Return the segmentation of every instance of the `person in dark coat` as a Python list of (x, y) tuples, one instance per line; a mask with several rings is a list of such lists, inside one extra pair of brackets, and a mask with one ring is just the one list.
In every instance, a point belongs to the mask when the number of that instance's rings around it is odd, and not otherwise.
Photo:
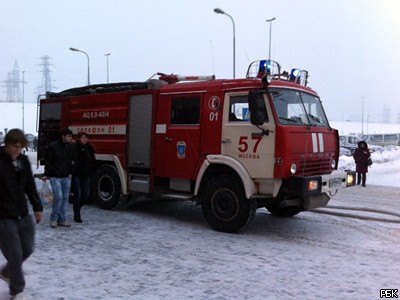
[(353, 155), (356, 165), (357, 181), (357, 185), (360, 185), (361, 181), (364, 188), (366, 185), (366, 174), (368, 171), (368, 159), (369, 159), (371, 155), (368, 148), (367, 143), (364, 141), (359, 141), (358, 144), (358, 148), (354, 151)]
[(73, 205), (74, 215), (74, 221), (78, 223), (82, 223), (81, 214), (81, 209), (82, 205), (86, 202), (89, 197), (90, 193), (91, 181), (91, 177), (95, 169), (95, 153), (94, 149), (88, 141), (88, 135), (84, 132), (78, 132), (78, 139), (73, 147), (73, 156), (74, 168), (73, 177), (74, 199)]
[(47, 147), (45, 157), (45, 166), (44, 175), (42, 178), (43, 182), (50, 178), (50, 181), (54, 198), (53, 197), (52, 213), (50, 219), (50, 225), (53, 229), (58, 226), (69, 227), (72, 225), (67, 222), (66, 215), (69, 202), (69, 197), (71, 184), (72, 164), (72, 158), (73, 154), (72, 147), (72, 131), (67, 128), (60, 131), (60, 139), (52, 143)]
[(36, 136), (33, 141), (33, 149), (36, 153), (37, 150), (38, 140)]
[(27, 144), (27, 140), (22, 130), (16, 129), (11, 129), (7, 134), (5, 138), (5, 146), (0, 148), (0, 248), (7, 262), (4, 266), (0, 267), (0, 278), (6, 281), (9, 285), (11, 299), (19, 299), (19, 297), (23, 297), (25, 284), (24, 274), (22, 268), (22, 263), (34, 252), (35, 226), (32, 217), (29, 213), (27, 202), (27, 198), (33, 208), (34, 218), (37, 224), (43, 220), (43, 207), (37, 191), (33, 176), (31, 164), (26, 156), (21, 153)]

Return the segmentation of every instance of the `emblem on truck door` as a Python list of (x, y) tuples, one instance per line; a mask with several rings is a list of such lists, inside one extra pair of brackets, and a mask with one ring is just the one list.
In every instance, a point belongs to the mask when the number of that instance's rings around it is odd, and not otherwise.
[(213, 96), (209, 99), (208, 104), (209, 108), (212, 110), (217, 110), (220, 106), (220, 102), (221, 102), (218, 96)]
[(185, 157), (186, 147), (186, 143), (183, 141), (178, 141), (177, 144), (177, 157), (180, 159), (184, 159)]

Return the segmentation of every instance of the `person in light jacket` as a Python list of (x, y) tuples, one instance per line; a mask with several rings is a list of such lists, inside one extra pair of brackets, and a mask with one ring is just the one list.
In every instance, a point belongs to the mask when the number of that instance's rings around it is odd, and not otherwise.
[(359, 141), (358, 144), (358, 148), (354, 151), (353, 155), (354, 161), (355, 159), (357, 178), (357, 185), (360, 185), (361, 182), (364, 188), (366, 185), (366, 174), (368, 171), (368, 161), (371, 155), (368, 148), (367, 143), (364, 141)]

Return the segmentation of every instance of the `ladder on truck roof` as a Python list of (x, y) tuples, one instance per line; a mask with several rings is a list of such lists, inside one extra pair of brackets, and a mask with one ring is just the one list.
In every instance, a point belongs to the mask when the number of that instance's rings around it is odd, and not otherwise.
[(59, 92), (46, 92), (47, 98), (55, 98), (72, 96), (85, 95), (117, 92), (124, 91), (144, 89), (149, 89), (149, 82), (121, 82), (119, 83), (99, 84), (73, 88), (69, 89)]
[[(134, 90), (147, 89), (158, 88), (165, 84), (173, 84), (178, 82), (187, 81), (215, 80), (215, 75), (197, 76), (184, 76), (172, 74), (156, 73), (145, 82), (124, 82), (116, 83), (98, 84), (79, 87), (69, 89), (59, 92), (47, 92), (46, 94), (47, 98), (56, 98), (72, 96), (85, 95), (117, 92)], [(160, 77), (157, 79), (151, 79), (154, 75), (158, 75)]]

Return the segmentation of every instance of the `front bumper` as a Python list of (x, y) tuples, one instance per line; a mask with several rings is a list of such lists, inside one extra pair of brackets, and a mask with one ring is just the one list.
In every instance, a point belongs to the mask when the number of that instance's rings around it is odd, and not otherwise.
[(355, 185), (355, 178), (356, 173), (353, 171), (346, 171), (346, 172), (327, 174), (329, 175), (311, 176), (306, 177), (292, 176), (287, 180), (287, 184), (291, 194), (294, 194), (302, 198), (313, 196), (324, 193), (329, 195), (334, 194), (340, 189)]
[(355, 185), (356, 173), (355, 171), (345, 171), (345, 172), (326, 175), (322, 175), (322, 187), (321, 192), (324, 193), (332, 193), (333, 191), (335, 194), (337, 190), (340, 189), (346, 188)]

